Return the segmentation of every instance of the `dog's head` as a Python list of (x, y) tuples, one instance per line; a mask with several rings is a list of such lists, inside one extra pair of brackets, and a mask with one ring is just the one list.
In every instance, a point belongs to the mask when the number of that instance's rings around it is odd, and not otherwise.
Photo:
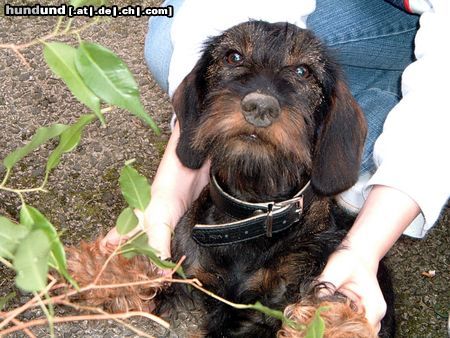
[(319, 40), (310, 32), (287, 23), (270, 24), (262, 21), (251, 21), (233, 27), (207, 42), (202, 57), (174, 93), (173, 104), (180, 124), (181, 134), (176, 153), (183, 164), (191, 168), (199, 168), (206, 158), (211, 158), (211, 169), (225, 182), (233, 181), (233, 186), (238, 189), (258, 186), (267, 191), (281, 191), (287, 194), (289, 189), (295, 189), (309, 178), (316, 192), (323, 195), (333, 195), (346, 189), (356, 182), (366, 130), (364, 117), (345, 84), (339, 69)]

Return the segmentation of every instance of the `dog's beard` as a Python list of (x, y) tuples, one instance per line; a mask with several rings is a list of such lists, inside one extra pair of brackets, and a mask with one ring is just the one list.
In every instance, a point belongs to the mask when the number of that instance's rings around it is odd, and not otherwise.
[(282, 200), (292, 196), (304, 180), (307, 174), (301, 165), (292, 158), (289, 158), (279, 155), (275, 157), (272, 152), (265, 147), (259, 145), (243, 146), (240, 140), (223, 143), (219, 142), (212, 144), (210, 153), (212, 173), (216, 175), (226, 190), (234, 196), (238, 198), (252, 202), (258, 202), (274, 200)]
[(267, 128), (258, 128), (248, 123), (244, 118), (240, 110), (240, 101), (226, 95), (222, 95), (209, 106), (196, 131), (193, 145), (196, 149), (206, 153), (211, 160), (211, 169), (229, 192), (235, 196), (249, 201), (276, 200), (288, 198), (307, 180), (311, 169), (310, 137), (303, 120), (295, 116), (295, 112), (285, 110), (281, 112), (280, 118)]

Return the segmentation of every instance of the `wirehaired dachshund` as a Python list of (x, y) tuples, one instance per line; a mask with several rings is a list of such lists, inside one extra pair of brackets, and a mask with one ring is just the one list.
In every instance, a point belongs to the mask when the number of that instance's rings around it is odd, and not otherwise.
[[(346, 85), (339, 67), (322, 43), (309, 31), (287, 23), (272, 24), (261, 21), (250, 21), (233, 27), (207, 41), (200, 59), (175, 92), (173, 102), (181, 132), (176, 151), (181, 163), (190, 168), (198, 170), (207, 159), (211, 164), (211, 182), (175, 228), (172, 246), (173, 259), (177, 261), (185, 254), (183, 268), (188, 276), (198, 278), (207, 289), (232, 302), (250, 304), (258, 301), (271, 308), (281, 310), (303, 298), (321, 272), (331, 253), (340, 245), (347, 231), (331, 213), (332, 197), (351, 187), (357, 180), (366, 131), (365, 117)], [(190, 302), (206, 312), (202, 325), (202, 335), (209, 337), (274, 337), (281, 326), (280, 321), (255, 311), (247, 310), (240, 311), (184, 286), (174, 284), (160, 303), (161, 312), (175, 312)], [(393, 297), (388, 273), (382, 265), (378, 276), (389, 308), (382, 324), (381, 337), (394, 336)], [(358, 337), (350, 333), (341, 337)]]

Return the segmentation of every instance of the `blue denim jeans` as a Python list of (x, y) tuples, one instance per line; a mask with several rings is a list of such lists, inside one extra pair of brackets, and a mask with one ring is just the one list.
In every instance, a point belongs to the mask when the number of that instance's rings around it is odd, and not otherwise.
[[(401, 98), (400, 82), (402, 72), (414, 59), (414, 39), (418, 26), (418, 16), (409, 14), (382, 0), (316, 0), (316, 9), (308, 18), (307, 25), (329, 48), (342, 66), (350, 90), (365, 113), (369, 128), (361, 166), (361, 173), (373, 173), (375, 169), (373, 158), (373, 146), (382, 129), (386, 116)], [(168, 76), (172, 47), (170, 38), (171, 18), (155, 17), (149, 20), (149, 32), (146, 37), (145, 56), (148, 65), (157, 83), (167, 92), (168, 86)], [(168, 0), (163, 5), (173, 5), (176, 10), (184, 0)]]

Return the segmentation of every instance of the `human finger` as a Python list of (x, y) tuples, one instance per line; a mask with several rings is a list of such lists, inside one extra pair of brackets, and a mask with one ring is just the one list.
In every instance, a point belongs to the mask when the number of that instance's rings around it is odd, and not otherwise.
[(103, 247), (107, 247), (114, 248), (118, 246), (126, 241), (140, 230), (141, 229), (139, 226), (134, 229), (128, 233), (124, 235), (119, 234), (116, 228), (117, 227), (112, 228), (107, 234), (101, 241), (100, 243)]

